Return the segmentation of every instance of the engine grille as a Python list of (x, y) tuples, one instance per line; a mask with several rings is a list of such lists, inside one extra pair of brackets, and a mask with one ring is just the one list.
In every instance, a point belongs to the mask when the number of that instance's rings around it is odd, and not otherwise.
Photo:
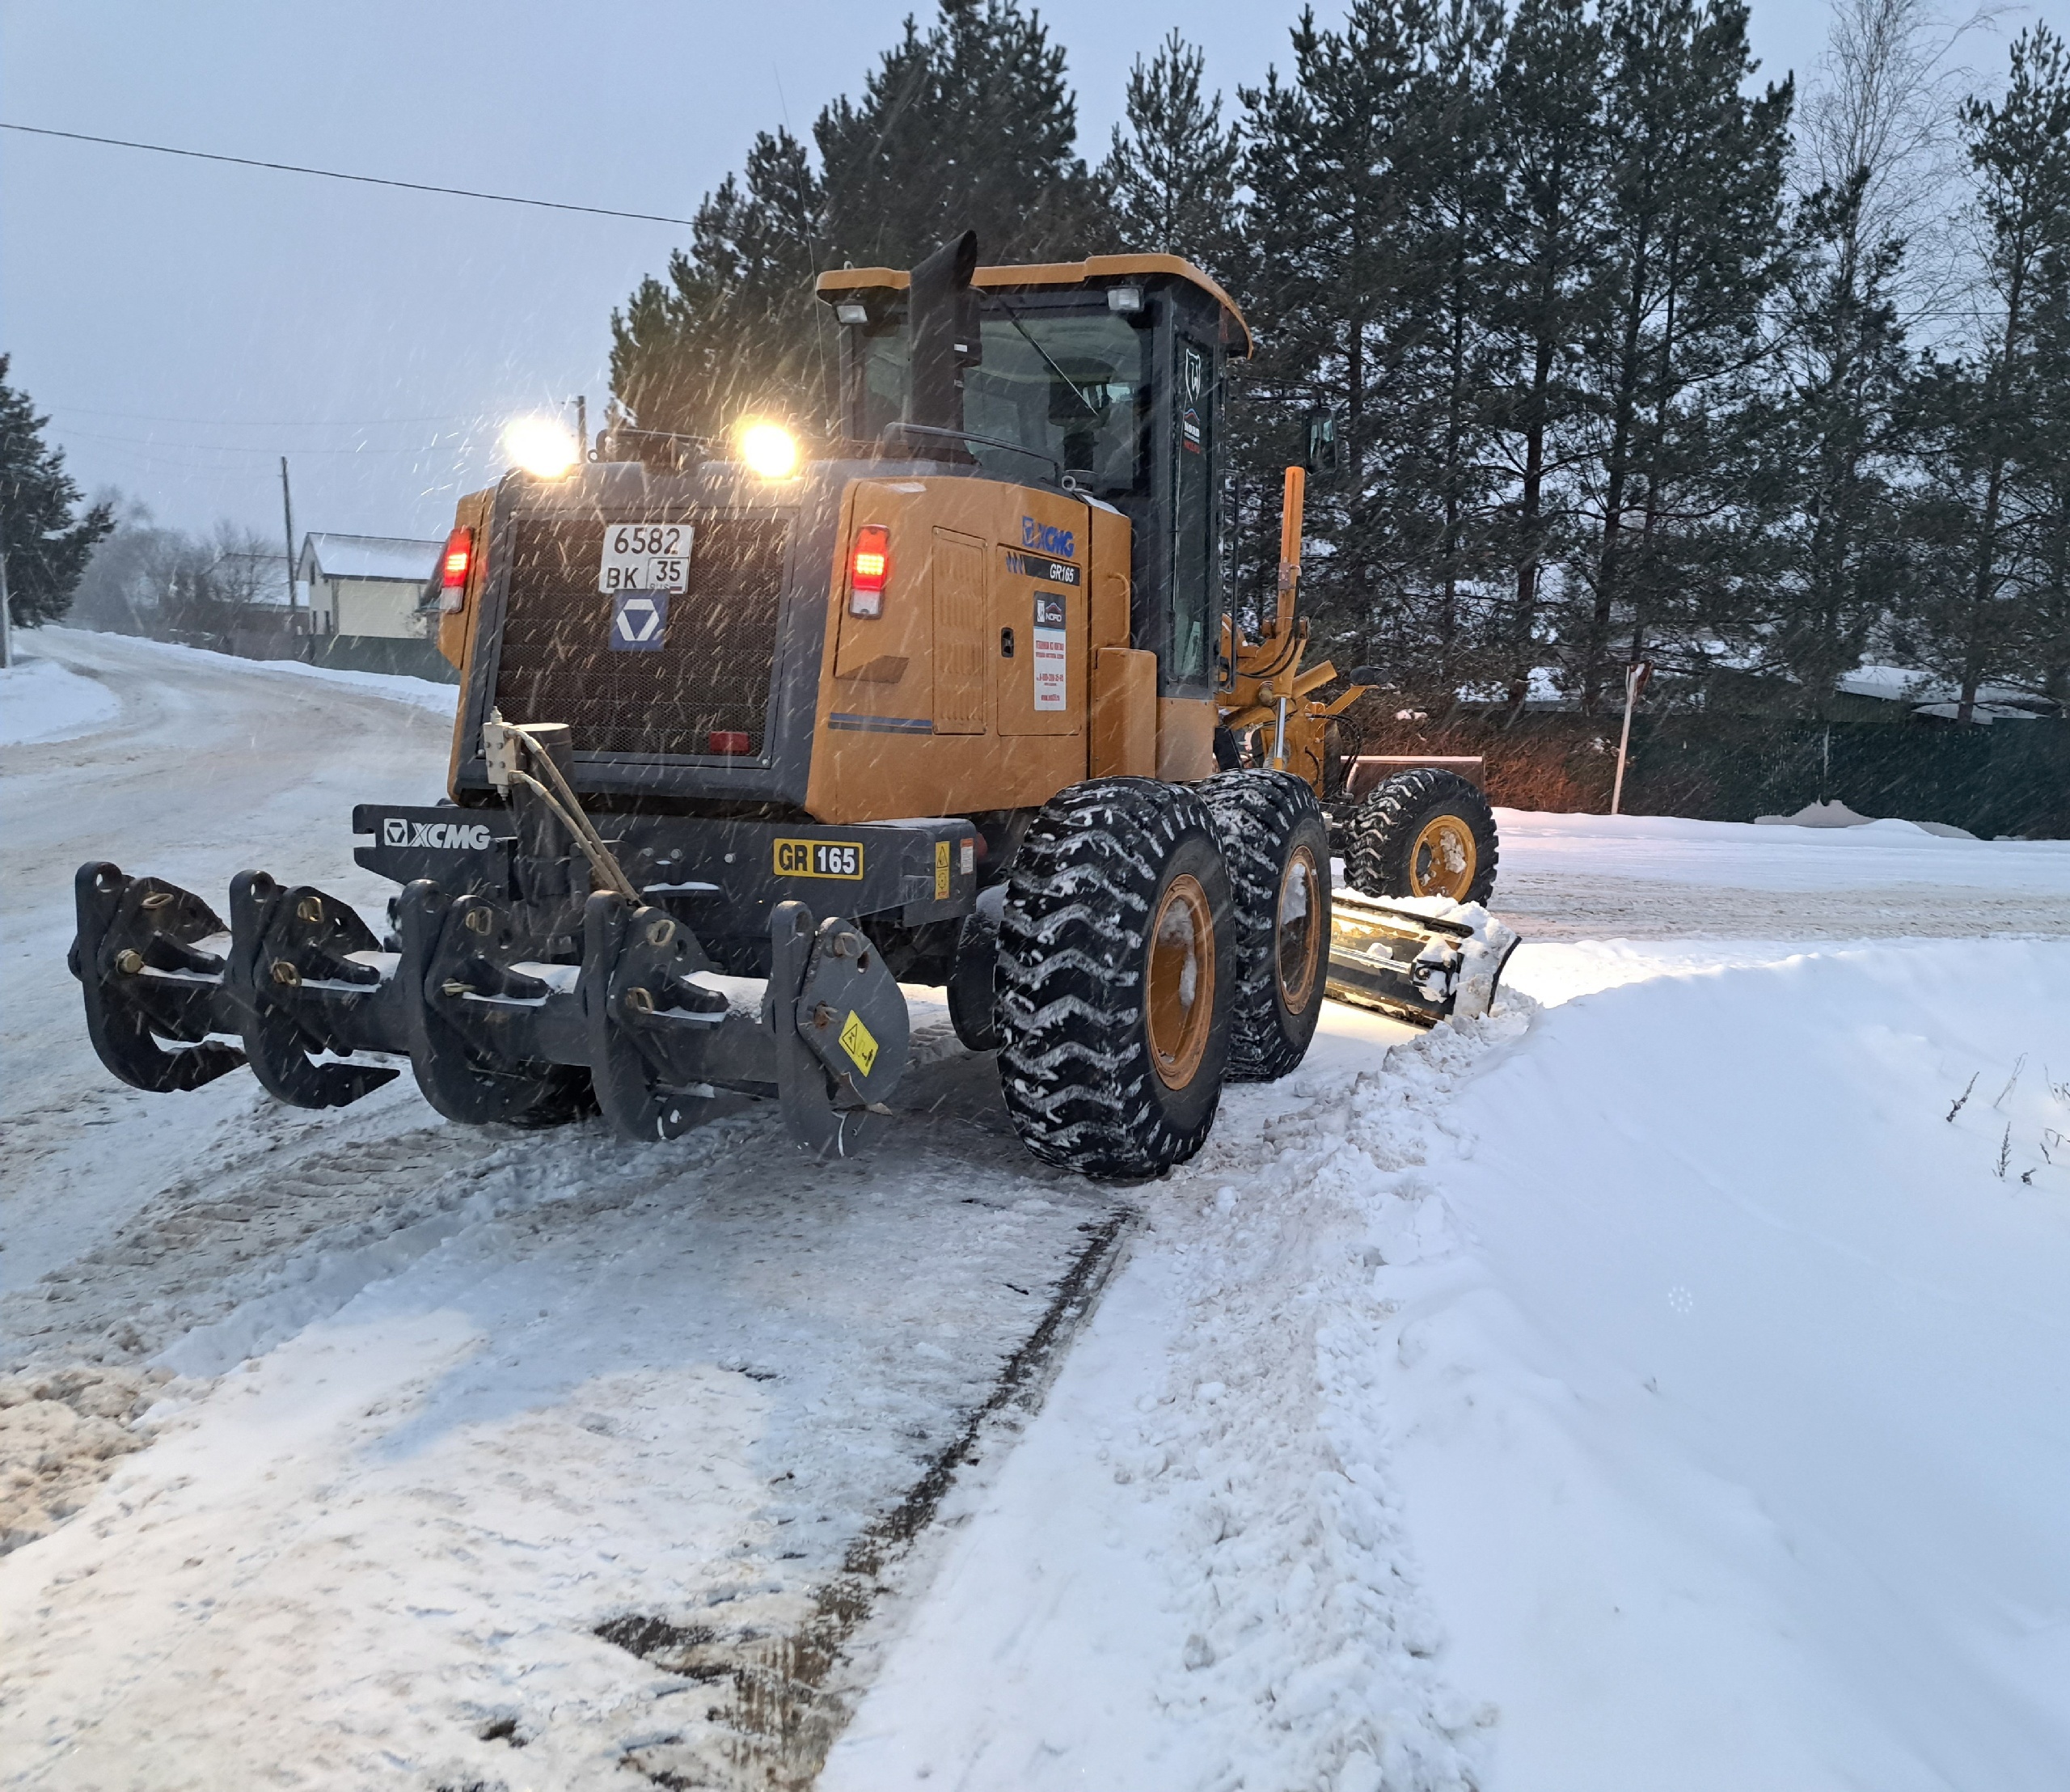
[(615, 651), (608, 645), (613, 601), (597, 589), (606, 522), (575, 517), (518, 521), (493, 698), (510, 721), (568, 723), (577, 754), (706, 756), (712, 730), (747, 734), (750, 756), (763, 754), (788, 526), (781, 515), (678, 512), (624, 520), (690, 523), (695, 530), (686, 592), (670, 598), (664, 644), (655, 651)]

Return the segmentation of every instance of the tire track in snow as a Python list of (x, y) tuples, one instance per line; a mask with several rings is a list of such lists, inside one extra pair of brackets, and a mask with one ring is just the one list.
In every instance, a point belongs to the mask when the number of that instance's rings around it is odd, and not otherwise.
[(1438, 1268), (1458, 1248), (1431, 1167), (1471, 1149), (1446, 1118), (1457, 1088), (1528, 1028), (1534, 1004), (1513, 995), (1494, 1018), (1404, 1040), (1369, 1067), (1317, 1062), (1276, 1085), (1230, 1091), (1216, 1132), (1193, 1164), (1136, 1192), (1145, 1212), (1142, 1236), (1012, 1456), (957, 1490), (914, 1574), (933, 1583), (862, 1639), (884, 1662), (826, 1767), (826, 1792), (867, 1792), (920, 1782), (1043, 1792), (1089, 1784), (1155, 1786), (1163, 1792), (1295, 1786), (1330, 1792), (1464, 1792), (1477, 1783), (1495, 1711), (1447, 1680), (1443, 1631), (1427, 1598), (1392, 1479), (1389, 1369), (1405, 1346), (1392, 1278), (1418, 1263)]

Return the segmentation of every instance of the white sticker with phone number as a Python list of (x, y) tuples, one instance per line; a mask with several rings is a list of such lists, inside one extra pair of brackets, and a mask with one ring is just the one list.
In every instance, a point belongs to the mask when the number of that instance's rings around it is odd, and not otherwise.
[(1040, 594), (1036, 598), (1033, 643), (1033, 707), (1037, 712), (1061, 712), (1067, 707), (1067, 668), (1066, 616), (1063, 598)]

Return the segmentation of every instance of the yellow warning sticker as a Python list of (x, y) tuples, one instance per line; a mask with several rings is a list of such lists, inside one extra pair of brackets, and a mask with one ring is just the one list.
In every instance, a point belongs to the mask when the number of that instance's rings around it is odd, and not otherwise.
[(870, 1074), (879, 1050), (878, 1043), (856, 1012), (851, 1010), (839, 1036), (839, 1042), (864, 1076)]
[(950, 843), (945, 840), (936, 843), (935, 855), (935, 881), (934, 894), (936, 900), (945, 900), (950, 894), (951, 874)]

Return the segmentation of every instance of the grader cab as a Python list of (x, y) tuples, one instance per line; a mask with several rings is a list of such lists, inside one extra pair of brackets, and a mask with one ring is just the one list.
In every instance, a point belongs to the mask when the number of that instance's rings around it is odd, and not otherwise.
[[(1511, 937), (1478, 907), (1495, 869), (1492, 820), (1473, 785), (1440, 770), (1397, 774), (1351, 806), (1327, 745), (1330, 717), (1358, 695), (1328, 664), (1307, 667), (1298, 605), (1299, 469), (1291, 471), (1278, 604), (1253, 640), (1227, 611), (1222, 565), (1224, 367), (1251, 345), (1238, 310), (1197, 268), (1166, 256), (981, 268), (967, 233), (912, 270), (847, 269), (820, 278), (843, 340), (836, 415), (824, 429), (764, 418), (726, 444), (615, 426), (574, 470), (552, 480), (518, 472), (461, 504), (443, 569), (440, 645), (462, 673), (446, 801), (431, 808), (359, 805), (357, 863), (401, 885), (382, 930), (323, 891), (246, 872), (233, 881), (226, 922), (192, 894), (100, 861), (81, 868), (74, 965), (103, 1061), (137, 1087), (187, 1089), (247, 1063), (280, 1099), (319, 1108), (350, 1101), (409, 1067), (431, 1105), (455, 1121), (550, 1124), (597, 1108), (627, 1137), (664, 1138), (750, 1098), (774, 1098), (809, 1149), (847, 1155), (884, 1118), (909, 1050), (905, 983), (941, 986), (963, 1041), (997, 1052), (1006, 1109), (1037, 1156), (1096, 1176), (1142, 1177), (1190, 1156), (1209, 1132), (1224, 1079), (1282, 1076), (1307, 1050), (1326, 989), (1425, 1023), (1487, 1004)], [(1332, 829), (1365, 896), (1333, 892)]]

